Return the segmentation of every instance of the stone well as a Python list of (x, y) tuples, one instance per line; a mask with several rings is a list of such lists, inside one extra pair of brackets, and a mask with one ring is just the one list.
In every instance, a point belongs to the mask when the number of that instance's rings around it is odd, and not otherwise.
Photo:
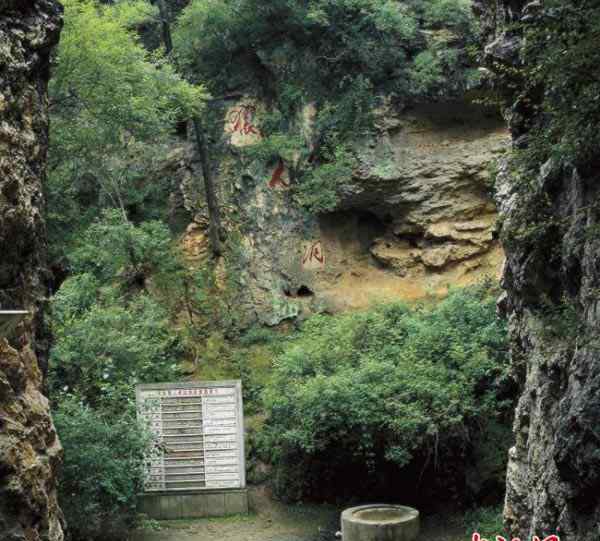
[(373, 504), (354, 507), (343, 511), (341, 519), (343, 541), (412, 541), (416, 539), (419, 533), (419, 512), (415, 509), (403, 506), (380, 504)]

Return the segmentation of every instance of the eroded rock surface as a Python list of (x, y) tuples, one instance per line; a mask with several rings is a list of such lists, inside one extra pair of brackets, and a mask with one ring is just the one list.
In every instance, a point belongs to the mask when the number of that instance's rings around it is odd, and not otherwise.
[[(592, 167), (586, 173), (567, 166), (556, 172), (549, 162), (540, 167), (538, 178), (526, 191), (514, 181), (508, 161), (502, 165), (498, 194), (502, 217), (507, 259), (503, 282), (506, 293), (500, 305), (509, 318), (513, 370), (523, 389), (516, 412), (514, 430), (516, 442), (509, 455), (505, 518), (513, 536), (522, 539), (558, 534), (562, 541), (591, 541), (600, 539), (600, 358), (597, 337), (600, 320), (598, 299), (600, 242), (597, 235), (591, 234), (600, 222), (598, 172)], [(485, 58), (492, 73), (499, 65), (518, 66), (521, 40), (512, 23), (537, 24), (535, 15), (542, 7), (542, 3), (513, 0), (476, 1), (488, 39)], [(508, 87), (500, 69), (494, 84), (508, 99), (507, 115), (515, 146), (526, 144), (536, 97), (524, 95), (520, 86)], [(548, 214), (532, 212), (536, 201), (548, 204)], [(527, 232), (538, 231), (533, 238)]]
[(57, 502), (56, 489), (56, 474), (62, 458), (62, 449), (49, 414), (48, 402), (41, 392), (42, 378), (35, 355), (28, 346), (19, 352), (9, 346), (6, 341), (0, 339), (0, 539), (8, 541), (59, 541), (63, 540), (62, 514)]
[(48, 125), (47, 110), (47, 87), (50, 50), (57, 41), (61, 22), (59, 5), (52, 0), (23, 1), (9, 0), (0, 3), (0, 304), (3, 309), (26, 308), (33, 315), (20, 326), (9, 342), (0, 338), (0, 541), (59, 541), (63, 539), (62, 515), (56, 501), (56, 470), (60, 462), (61, 449), (50, 417), (48, 403), (42, 393), (43, 377), (35, 350), (45, 351), (41, 340), (39, 308), (44, 296), (45, 255), (46, 247), (42, 187), (45, 175)]
[(429, 294), (444, 293), (449, 285), (468, 285), (485, 277), (498, 278), (504, 257), (496, 237), (496, 210), (490, 194), (491, 169), (499, 153), (507, 147), (507, 132), (500, 122), (482, 109), (460, 103), (445, 103), (420, 107), (399, 116), (374, 145), (361, 150), (361, 166), (353, 178), (341, 188), (340, 212), (320, 218), (320, 228), (328, 264), (317, 275), (314, 288), (332, 296), (335, 304), (352, 308), (364, 306), (374, 300), (415, 299)]
[[(490, 190), (491, 168), (498, 154), (506, 148), (509, 138), (503, 122), (482, 108), (455, 102), (421, 107), (399, 113), (381, 112), (379, 136), (358, 146), (359, 164), (353, 175), (339, 186), (337, 207), (327, 214), (315, 215), (304, 210), (293, 200), (293, 182), (285, 164), (245, 158), (237, 149), (257, 140), (254, 122), (261, 109), (247, 99), (231, 106), (225, 116), (225, 134), (229, 139), (232, 157), (221, 162), (218, 174), (225, 220), (237, 243), (236, 262), (230, 269), (240, 287), (239, 306), (261, 323), (271, 325), (312, 312), (362, 308), (379, 301), (412, 300), (431, 294), (445, 294), (449, 285), (467, 285), (488, 277), (498, 280), (504, 256), (495, 235), (497, 214)], [(179, 156), (176, 176), (180, 185), (179, 205), (200, 216), (203, 209), (192, 209), (198, 198), (192, 179), (197, 178), (192, 153)], [(203, 253), (205, 239), (193, 225), (183, 239), (184, 250), (194, 259), (194, 253)], [(298, 120), (310, 145), (311, 110), (308, 106)], [(199, 225), (205, 220), (205, 215), (196, 219)]]

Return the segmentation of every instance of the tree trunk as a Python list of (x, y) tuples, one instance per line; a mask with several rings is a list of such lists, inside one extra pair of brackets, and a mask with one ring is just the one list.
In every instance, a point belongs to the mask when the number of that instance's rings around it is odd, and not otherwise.
[(206, 197), (209, 215), (209, 235), (211, 247), (214, 256), (218, 257), (222, 254), (221, 243), (221, 227), (220, 210), (208, 155), (206, 139), (204, 131), (199, 118), (194, 118), (193, 121), (195, 136), (203, 173)]
[(163, 39), (167, 55), (170, 55), (173, 50), (172, 33), (171, 35), (170, 23), (168, 15), (168, 11), (166, 6), (164, 0), (157, 0), (158, 7), (161, 20), (161, 25), (162, 29)]
[[(201, 163), (203, 174), (206, 198), (209, 216), (209, 234), (211, 250), (215, 257), (222, 255), (221, 238), (222, 233), (219, 203), (212, 174), (205, 133), (199, 118), (195, 116), (193, 123), (197, 148)], [(164, 0), (157, 0), (162, 26), (164, 43), (167, 54), (171, 54), (173, 47), (172, 38), (167, 10), (165, 5)]]

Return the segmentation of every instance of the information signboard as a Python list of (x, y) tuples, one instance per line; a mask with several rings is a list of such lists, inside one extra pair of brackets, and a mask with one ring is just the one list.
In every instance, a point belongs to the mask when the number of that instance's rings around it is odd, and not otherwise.
[(155, 384), (139, 385), (136, 392), (138, 415), (147, 425), (154, 436), (154, 443), (146, 461), (145, 492), (202, 491), (213, 489), (239, 489), (245, 487), (245, 469), (243, 415), (241, 381), (223, 381), (218, 382), (197, 382), (170, 384)]

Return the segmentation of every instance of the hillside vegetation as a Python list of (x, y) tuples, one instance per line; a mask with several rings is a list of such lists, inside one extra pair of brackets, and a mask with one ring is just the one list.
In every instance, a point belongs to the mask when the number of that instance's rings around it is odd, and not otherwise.
[[(219, 127), (210, 104), (222, 96), (241, 93), (259, 96), (269, 108), (260, 123), (264, 141), (244, 151), (273, 160), (282, 159), (292, 166), (296, 204), (315, 213), (335, 204), (335, 187), (355, 164), (352, 148), (374, 129), (374, 111), (387, 103), (406, 104), (463, 95), (477, 80), (472, 51), (477, 42), (477, 28), (466, 0), (411, 1), (373, 0), (314, 1), (194, 0), (170, 23), (174, 51), (145, 49), (139, 34), (149, 28), (159, 40), (158, 8), (145, 1), (104, 3), (91, 0), (66, 0), (64, 30), (50, 87), (51, 134), (48, 216), (54, 291), (50, 317), (53, 340), (48, 383), (57, 426), (65, 448), (65, 467), (60, 489), (72, 536), (85, 540), (121, 538), (140, 521), (134, 504), (140, 490), (148, 436), (135, 420), (134, 386), (140, 383), (196, 378), (234, 377), (243, 379), (247, 412), (256, 416), (249, 437), (249, 466), (257, 483), (265, 462), (277, 494), (283, 499), (352, 500), (366, 491), (374, 496), (394, 497), (389, 479), (405, 479), (413, 501), (425, 501), (438, 490), (448, 490), (456, 504), (470, 503), (485, 491), (500, 491), (512, 397), (508, 374), (504, 324), (495, 316), (495, 289), (488, 284), (468, 291), (453, 291), (445, 302), (410, 306), (392, 304), (349, 315), (322, 315), (275, 330), (246, 325), (236, 302), (240, 284), (210, 256), (194, 267), (186, 262), (169, 221), (169, 199), (174, 189), (172, 178), (155, 174), (170, 151), (184, 143), (174, 135), (182, 122), (194, 119), (205, 126), (210, 150), (218, 151), (211, 134)], [(316, 106), (316, 135), (310, 143), (302, 136), (297, 117), (308, 103)], [(224, 239), (224, 258), (234, 258), (238, 239), (232, 232)], [(354, 481), (343, 481), (352, 470)]]

